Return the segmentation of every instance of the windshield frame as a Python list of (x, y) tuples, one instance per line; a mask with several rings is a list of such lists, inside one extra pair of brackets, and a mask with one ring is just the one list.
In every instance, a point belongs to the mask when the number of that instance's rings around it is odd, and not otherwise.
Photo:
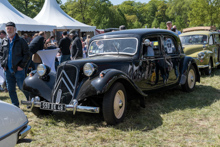
[[(110, 38), (106, 39), (102, 38), (103, 39), (98, 39), (92, 40), (92, 41), (89, 46), (88, 51), (88, 56), (90, 57), (94, 56), (107, 55), (135, 55), (137, 53), (138, 49), (138, 39), (134, 37), (124, 37), (122, 38)], [(111, 52), (99, 53), (89, 54), (89, 51), (92, 43), (96, 41), (107, 40), (119, 40), (120, 39), (135, 39), (137, 43), (136, 44), (136, 48), (134, 49), (136, 49), (134, 53), (119, 52)]]
[[(209, 40), (209, 36), (205, 34), (193, 34), (191, 35), (178, 36), (180, 37), (181, 44), (184, 46), (185, 45), (201, 45), (208, 44)], [(206, 36), (207, 40), (207, 42), (205, 43), (197, 43), (185, 44), (181, 41), (181, 37), (185, 37), (194, 36), (202, 36), (200, 35), (205, 36)]]

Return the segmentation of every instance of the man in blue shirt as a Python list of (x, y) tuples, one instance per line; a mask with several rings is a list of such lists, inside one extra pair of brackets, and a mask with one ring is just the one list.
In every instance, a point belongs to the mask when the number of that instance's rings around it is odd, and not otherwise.
[(28, 101), (29, 95), (27, 92), (23, 91), (23, 82), (25, 78), (25, 70), (24, 70), (28, 61), (30, 57), (30, 53), (26, 41), (22, 38), (20, 38), (16, 32), (16, 27), (14, 23), (9, 21), (6, 25), (6, 30), (8, 37), (9, 38), (5, 38), (2, 42), (2, 45), (0, 49), (0, 61), (1, 65), (4, 69), (6, 78), (6, 83), (12, 103), (18, 107), (19, 107), (19, 103), (16, 91), (16, 82), (19, 89), (23, 92), (27, 99)]

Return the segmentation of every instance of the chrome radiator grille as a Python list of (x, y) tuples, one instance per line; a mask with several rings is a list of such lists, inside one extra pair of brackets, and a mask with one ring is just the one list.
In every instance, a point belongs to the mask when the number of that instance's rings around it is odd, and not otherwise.
[(53, 103), (60, 103), (69, 104), (71, 103), (75, 93), (76, 85), (78, 77), (78, 71), (77, 67), (76, 67), (72, 65), (63, 65), (65, 66), (60, 66), (57, 71), (56, 81), (54, 87), (52, 96), (53, 100)]

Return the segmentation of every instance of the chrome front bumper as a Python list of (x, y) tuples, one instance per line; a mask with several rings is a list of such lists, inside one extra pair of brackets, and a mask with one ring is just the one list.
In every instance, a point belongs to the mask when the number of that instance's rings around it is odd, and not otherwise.
[[(76, 112), (80, 112), (95, 113), (99, 113), (100, 109), (99, 107), (84, 106), (78, 105), (78, 101), (75, 99), (74, 101), (73, 99), (73, 104), (71, 105), (65, 105), (67, 111), (73, 111), (73, 115), (75, 115)], [(21, 104), (27, 105), (31, 106), (31, 110), (34, 107), (40, 107), (41, 105), (40, 99), (37, 95), (36, 97), (31, 99), (31, 101), (21, 101)], [(46, 109), (45, 111), (47, 111)]]
[(198, 68), (208, 68), (210, 66), (208, 65), (198, 65)]

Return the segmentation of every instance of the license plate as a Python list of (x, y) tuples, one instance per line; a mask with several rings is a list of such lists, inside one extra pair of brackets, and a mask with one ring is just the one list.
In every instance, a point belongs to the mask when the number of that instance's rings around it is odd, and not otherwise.
[(48, 110), (59, 111), (65, 112), (66, 110), (66, 108), (64, 104), (58, 104), (46, 102), (41, 102), (41, 106), (40, 109)]

